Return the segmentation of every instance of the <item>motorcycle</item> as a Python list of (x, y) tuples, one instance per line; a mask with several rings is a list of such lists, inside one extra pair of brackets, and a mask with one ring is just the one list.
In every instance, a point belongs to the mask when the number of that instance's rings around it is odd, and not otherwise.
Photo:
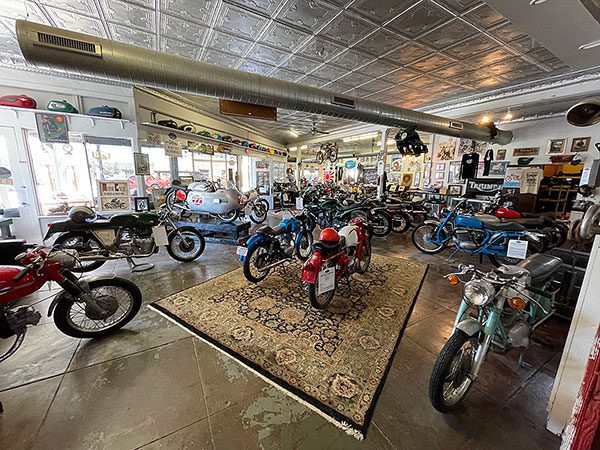
[(302, 213), (291, 218), (283, 219), (275, 229), (267, 225), (258, 228), (255, 234), (246, 238), (240, 238), (237, 243), (237, 252), (239, 259), (243, 264), (243, 271), (246, 278), (250, 281), (256, 283), (264, 279), (272, 268), (291, 260), (296, 257), (301, 261), (305, 261), (309, 255), (313, 239), (306, 214)]
[(27, 326), (38, 324), (42, 315), (31, 306), (13, 306), (16, 300), (33, 293), (50, 281), (56, 282), (63, 290), (55, 296), (48, 309), (48, 317), (53, 316), (54, 323), (60, 331), (69, 336), (77, 338), (93, 338), (103, 336), (118, 330), (132, 320), (140, 309), (142, 302), (142, 295), (138, 287), (130, 281), (111, 275), (80, 279), (70, 270), (75, 267), (79, 256), (75, 250), (59, 251), (38, 247), (16, 256), (16, 261), (19, 265), (0, 265), (0, 338), (5, 339), (15, 337), (15, 341), (7, 351), (0, 356), (0, 363), (13, 355), (23, 342)]
[[(536, 234), (526, 230), (524, 226), (516, 223), (499, 223), (495, 218), (491, 219), (458, 213), (467, 201), (463, 200), (452, 209), (443, 211), (441, 220), (427, 220), (413, 230), (412, 237), (413, 243), (418, 250), (427, 254), (436, 254), (444, 250), (452, 241), (457, 249), (450, 255), (450, 259), (458, 251), (473, 255), (487, 254), (491, 262), (497, 267), (503, 264), (516, 264), (520, 259), (508, 256), (510, 245), (521, 248), (522, 260), (528, 253), (536, 253), (541, 250), (542, 244), (540, 237)], [(525, 249), (519, 244), (511, 244), (512, 241), (526, 241)]]
[(331, 228), (327, 228), (322, 231), (318, 240), (313, 245), (313, 252), (311, 258), (304, 263), (302, 270), (302, 280), (305, 284), (309, 300), (312, 306), (319, 309), (325, 309), (333, 299), (338, 281), (341, 277), (345, 277), (349, 287), (349, 276), (355, 272), (362, 274), (367, 271), (371, 260), (371, 247), (369, 226), (363, 218), (356, 218), (338, 232)]
[(269, 204), (267, 200), (261, 198), (256, 190), (251, 190), (245, 193), (240, 193), (242, 196), (242, 209), (245, 213), (253, 222), (258, 224), (263, 223), (266, 219), (269, 208)]
[(296, 203), (296, 199), (299, 195), (298, 189), (295, 183), (289, 182), (273, 182), (273, 198), (275, 207), (281, 209), (290, 208), (294, 208)]
[[(429, 388), (429, 397), (434, 408), (443, 413), (451, 412), (465, 399), (477, 377), (488, 352), (492, 347), (502, 354), (511, 348), (521, 348), (519, 363), (525, 368), (524, 353), (528, 346), (531, 334), (554, 313), (554, 292), (557, 284), (552, 280), (563, 263), (560, 259), (550, 255), (534, 254), (516, 265), (505, 265), (485, 273), (472, 266), (458, 265), (458, 272), (445, 275), (451, 285), (464, 284), (462, 300), (454, 324), (452, 334), (439, 354), (432, 372)], [(473, 275), (467, 283), (462, 277)], [(475, 314), (467, 314), (472, 308)]]
[(51, 223), (44, 240), (49, 239), (52, 235), (60, 233), (54, 242), (55, 247), (61, 249), (76, 249), (80, 254), (77, 265), (71, 270), (75, 272), (86, 272), (99, 268), (108, 260), (126, 258), (133, 267), (132, 258), (148, 257), (158, 252), (160, 246), (165, 245), (170, 256), (178, 261), (185, 262), (193, 261), (203, 253), (206, 241), (200, 231), (190, 226), (179, 227), (176, 222), (180, 219), (183, 210), (177, 206), (172, 212), (163, 204), (157, 213), (129, 213), (117, 214), (108, 219), (97, 219), (95, 212), (87, 207), (73, 207), (69, 213), (68, 219)]

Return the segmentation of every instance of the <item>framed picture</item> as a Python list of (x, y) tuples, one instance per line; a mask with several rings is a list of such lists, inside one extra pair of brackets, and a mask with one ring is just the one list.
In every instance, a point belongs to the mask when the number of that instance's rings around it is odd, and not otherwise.
[(562, 154), (565, 152), (566, 148), (566, 143), (567, 139), (551, 139), (553, 140), (549, 140), (547, 148), (547, 154), (551, 155), (558, 154)]
[(421, 173), (422, 172), (415, 172), (413, 178), (413, 186), (417, 187), (416, 188), (420, 187)]
[(513, 156), (534, 156), (539, 154), (540, 147), (531, 147), (529, 148), (515, 148), (513, 151)]
[(589, 137), (584, 137), (582, 138), (573, 138), (573, 139), (570, 151), (573, 152), (585, 152), (588, 150), (591, 138)]
[(470, 139), (460, 139), (459, 141), (458, 148), (456, 156), (459, 158), (462, 158), (462, 156), (470, 151), (472, 144), (472, 140)]
[(149, 155), (142, 153), (133, 153), (134, 157), (135, 175), (150, 175), (150, 170)]
[(402, 175), (401, 184), (403, 186), (411, 186), (413, 182), (413, 174), (411, 173), (406, 173)]
[(440, 142), (438, 146), (438, 150), (437, 155), (439, 160), (453, 160), (455, 155), (455, 151), (457, 144), (457, 138), (446, 138), (449, 140)]
[(460, 182), (460, 174), (461, 162), (459, 161), (454, 161), (449, 163), (448, 183), (450, 184), (454, 184)]
[(98, 203), (99, 211), (104, 212), (123, 212), (131, 210), (130, 199), (129, 184), (128, 180), (100, 180), (97, 182), (98, 190)]
[(482, 154), (486, 152), (487, 148), (487, 143), (485, 142), (476, 142), (474, 147), (474, 151), (477, 153)]
[(506, 158), (506, 154), (507, 150), (505, 149), (499, 149), (497, 152), (497, 160), (505, 160)]
[(435, 180), (437, 181), (441, 181), (445, 179), (445, 172), (435, 172)]
[(67, 120), (66, 115), (42, 113), (35, 113), (36, 122), (39, 138), (42, 143), (63, 143), (68, 144), (69, 140)]
[(504, 176), (506, 172), (507, 167), (509, 163), (508, 161), (502, 162), (504, 161), (493, 161), (490, 164), (489, 176)]
[(436, 163), (435, 168), (436, 172), (438, 172), (445, 171), (446, 163)]
[(453, 184), (448, 186), (448, 193), (451, 195), (455, 195), (459, 196), (463, 194), (462, 193), (463, 185), (457, 184)]
[(148, 197), (134, 197), (134, 206), (135, 212), (147, 212), (150, 210), (149, 199)]

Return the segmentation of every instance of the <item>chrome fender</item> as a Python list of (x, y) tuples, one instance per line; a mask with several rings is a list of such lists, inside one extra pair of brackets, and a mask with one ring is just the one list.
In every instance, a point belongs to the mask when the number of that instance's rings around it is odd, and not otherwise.
[(479, 332), (483, 331), (484, 327), (481, 323), (474, 319), (466, 319), (457, 324), (456, 328), (462, 331), (468, 335), (468, 336), (472, 336)]
[[(80, 284), (83, 290), (89, 292), (88, 285), (89, 282), (98, 280), (107, 279), (113, 279), (117, 276), (113, 273), (112, 274), (108, 274), (90, 277), (79, 280), (79, 284)], [(55, 308), (62, 299), (71, 295), (63, 290), (63, 291), (56, 295), (56, 296), (51, 303), (49, 307), (47, 316), (50, 317), (52, 314)]]
[(440, 222), (433, 220), (425, 220), (423, 223), (423, 224), (436, 226), (440, 225)]

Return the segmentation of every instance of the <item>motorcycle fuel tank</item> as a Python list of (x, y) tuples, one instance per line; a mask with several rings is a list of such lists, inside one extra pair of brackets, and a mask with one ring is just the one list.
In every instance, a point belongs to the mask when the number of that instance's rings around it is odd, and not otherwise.
[(12, 280), (23, 268), (19, 266), (0, 266), (0, 304), (12, 301), (30, 294), (38, 290), (46, 281), (43, 277), (38, 278), (28, 272), (24, 277), (17, 281)]
[(345, 238), (345, 242), (347, 247), (354, 247), (358, 245), (358, 234), (356, 230), (357, 227), (353, 225), (347, 225), (340, 229), (339, 233), (338, 231), (339, 236), (343, 236)]
[(458, 228), (460, 226), (470, 228), (482, 229), (483, 225), (481, 221), (474, 217), (468, 216), (457, 215), (455, 218), (455, 224)]
[(502, 218), (517, 219), (522, 218), (522, 216), (520, 212), (502, 207), (503, 208), (498, 208), (495, 212), (495, 216)]
[(152, 213), (137, 213), (133, 214), (129, 213), (125, 213), (123, 214), (117, 214), (111, 217), (109, 222), (110, 226), (129, 228), (137, 228), (153, 226), (157, 225), (159, 220), (157, 215)]

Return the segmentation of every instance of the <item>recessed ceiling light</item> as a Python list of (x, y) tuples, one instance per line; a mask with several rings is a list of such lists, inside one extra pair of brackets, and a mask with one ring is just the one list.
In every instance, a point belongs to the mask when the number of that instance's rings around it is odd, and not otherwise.
[(513, 116), (510, 112), (506, 112), (508, 113), (504, 116), (504, 120), (512, 120)]
[(541, 4), (545, 2), (547, 0), (530, 0), (530, 5), (533, 6)]
[(490, 122), (490, 117), (486, 115), (484, 116), (480, 119), (480, 122), (485, 124), (486, 123)]
[(288, 133), (294, 137), (298, 137), (299, 136), (298, 133), (292, 130), (288, 130)]
[(298, 150), (297, 149), (297, 147), (291, 147), (287, 150), (294, 151)]
[(600, 46), (600, 40), (596, 40), (598, 41), (594, 41), (587, 44), (581, 45), (579, 48), (579, 50), (586, 50), (594, 48)]

